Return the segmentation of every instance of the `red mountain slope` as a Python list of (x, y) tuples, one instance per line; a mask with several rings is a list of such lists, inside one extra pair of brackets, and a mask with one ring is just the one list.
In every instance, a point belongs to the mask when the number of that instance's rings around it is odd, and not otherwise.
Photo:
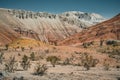
[(0, 24), (0, 45), (2, 45), (7, 44), (11, 42), (19, 37), (21, 36), (19, 35), (14, 31), (10, 28), (9, 27), (9, 26), (2, 24)]
[(65, 40), (58, 42), (58, 45), (72, 45), (73, 44), (86, 42), (96, 40), (105, 39), (103, 40), (109, 39), (113, 39), (120, 40), (120, 14), (118, 14), (118, 15), (111, 19), (98, 24), (88, 28), (85, 30), (84, 30), (81, 32), (71, 36), (70, 37), (65, 39)]

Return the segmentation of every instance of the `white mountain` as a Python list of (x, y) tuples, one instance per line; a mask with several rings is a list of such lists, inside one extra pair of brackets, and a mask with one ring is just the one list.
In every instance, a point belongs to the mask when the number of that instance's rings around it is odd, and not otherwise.
[(88, 13), (77, 11), (68, 11), (70, 12), (66, 12), (59, 15), (62, 16), (64, 16), (65, 19), (66, 17), (68, 22), (73, 21), (74, 21), (74, 24), (77, 25), (77, 26), (82, 28), (92, 26), (90, 25), (94, 25), (101, 22), (105, 20), (105, 18), (98, 14), (94, 13)]
[(8, 26), (18, 33), (22, 35), (23, 36), (25, 36), (33, 38), (46, 42), (54, 41), (59, 40), (63, 40), (63, 39), (72, 35), (76, 33), (81, 31), (83, 29), (90, 26), (103, 21), (106, 19), (101, 16), (101, 15), (93, 13), (89, 13), (74, 11), (65, 12), (60, 14), (53, 14), (45, 12), (37, 12), (22, 10), (6, 9), (0, 8), (0, 22)]

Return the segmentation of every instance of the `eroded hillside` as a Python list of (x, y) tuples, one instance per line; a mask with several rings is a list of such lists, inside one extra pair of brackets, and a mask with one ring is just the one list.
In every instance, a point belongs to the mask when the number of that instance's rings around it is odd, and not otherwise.
[(106, 21), (93, 26), (86, 29), (81, 32), (71, 36), (70, 37), (65, 39), (65, 40), (59, 42), (60, 45), (70, 45), (80, 43), (94, 41), (107, 40), (111, 39), (120, 40), (120, 14), (118, 14), (118, 15), (111, 19)]
[(21, 10), (3, 9), (1, 7), (0, 12), (0, 20), (1, 24), (5, 24), (5, 26), (7, 26), (11, 29), (15, 31), (16, 33), (21, 35), (22, 36), (32, 38), (48, 43), (55, 44), (57, 41), (62, 40), (74, 34), (79, 32), (83, 29), (85, 29), (85, 28), (100, 22), (106, 19), (103, 18), (103, 17), (98, 14), (93, 13), (75, 12), (76, 11), (67, 12), (60, 14), (53, 14), (45, 12), (36, 12)]

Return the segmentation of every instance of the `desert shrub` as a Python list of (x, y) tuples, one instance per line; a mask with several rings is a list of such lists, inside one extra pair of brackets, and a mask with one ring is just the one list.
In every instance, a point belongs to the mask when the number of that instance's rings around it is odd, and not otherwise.
[(106, 45), (110, 45), (117, 46), (120, 44), (120, 41), (116, 40), (107, 40), (106, 43)]
[(91, 45), (95, 45), (93, 44), (96, 42), (92, 41), (90, 43)]
[(110, 53), (114, 55), (119, 55), (120, 57), (120, 51), (118, 47), (117, 49), (113, 49)]
[(70, 63), (70, 59), (66, 58), (64, 62), (63, 61), (63, 65), (69, 65)]
[(18, 56), (21, 56), (20, 52), (19, 54), (18, 52)]
[(60, 59), (58, 57), (54, 56), (48, 56), (46, 60), (49, 61), (51, 62), (49, 63), (51, 63), (54, 68), (55, 66), (55, 65)]
[(84, 48), (88, 48), (90, 46), (94, 44), (94, 41), (90, 41), (92, 42), (86, 42), (82, 44)]
[(34, 50), (32, 49), (34, 48), (29, 46), (30, 51)]
[(87, 48), (88, 47), (86, 43), (84, 43), (82, 44), (84, 48)]
[(49, 49), (47, 49), (43, 51), (46, 53), (49, 53)]
[(5, 50), (8, 50), (9, 46), (7, 43), (5, 46)]
[(95, 67), (96, 65), (99, 61), (98, 59), (93, 59), (93, 57), (88, 55), (87, 53), (84, 53), (81, 58), (82, 67), (83, 65), (86, 69), (87, 70), (91, 69), (89, 68), (91, 67)]
[(21, 51), (24, 51), (26, 49), (23, 47), (21, 47)]
[(109, 54), (110, 56), (111, 57), (115, 55), (119, 56), (120, 54), (120, 47), (118, 46), (107, 46), (105, 47), (100, 48), (99, 47), (98, 52), (105, 53)]
[(120, 80), (120, 77), (117, 77), (117, 80)]
[(0, 73), (0, 80), (3, 80), (4, 76), (4, 75), (1, 71)]
[(29, 56), (24, 55), (22, 59), (21, 65), (25, 71), (26, 70), (30, 67), (30, 61), (28, 57)]
[(14, 72), (17, 68), (17, 64), (15, 60), (15, 57), (10, 57), (7, 63), (5, 63), (5, 71), (12, 72)]
[(44, 59), (44, 57), (40, 55), (39, 58), (40, 59)]
[(110, 67), (109, 62), (108, 64), (107, 59), (105, 59), (103, 64), (104, 70), (107, 70), (108, 71)]
[(104, 40), (100, 40), (100, 46), (104, 46), (103, 45)]
[(19, 77), (14, 77), (13, 80), (25, 80), (23, 76)]
[(2, 64), (4, 57), (3, 58), (4, 53), (1, 52), (0, 55), (0, 64)]
[(30, 55), (30, 58), (33, 62), (35, 59), (35, 55), (33, 51)]
[(109, 70), (109, 64), (104, 64), (104, 70)]
[(37, 67), (36, 65), (34, 74), (37, 75), (42, 75), (40, 76), (44, 75), (47, 70), (47, 66), (45, 64), (37, 63)]
[(81, 54), (81, 52), (74, 51), (75, 54)]
[(120, 65), (116, 65), (116, 68), (119, 72), (120, 66)]

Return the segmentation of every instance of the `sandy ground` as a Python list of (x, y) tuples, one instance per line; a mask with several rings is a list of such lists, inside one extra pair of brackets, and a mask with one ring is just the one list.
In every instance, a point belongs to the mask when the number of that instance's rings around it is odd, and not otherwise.
[(114, 68), (110, 68), (110, 70), (106, 71), (102, 68), (104, 67), (96, 67), (89, 69), (91, 70), (86, 71), (85, 68), (81, 67), (81, 66), (65, 65), (56, 65), (56, 67), (52, 67), (49, 63), (47, 65), (48, 69), (46, 73), (43, 76), (33, 75), (34, 69), (32, 68), (36, 65), (32, 64), (32, 67), (27, 71), (17, 71), (13, 73), (5, 73), (4, 71), (4, 74), (6, 74), (6, 80), (8, 80), (7, 78), (9, 78), (11, 80), (15, 77), (19, 78), (22, 77), (26, 80), (120, 80), (117, 78), (120, 78), (120, 70)]
[[(0, 63), (0, 73), (4, 74), (2, 75), (4, 76), (0, 76), (0, 80), (120, 80), (120, 67), (119, 70), (116, 68), (115, 69), (116, 59), (111, 58), (106, 54), (101, 53), (91, 48), (86, 49), (82, 48), (78, 48), (70, 46), (59, 46), (55, 47), (53, 46), (48, 47), (44, 48), (36, 48), (32, 50), (26, 49), (23, 51), (20, 50), (22, 49), (17, 49), (16, 51), (11, 49), (7, 51), (3, 51), (5, 60), (3, 61), (6, 62), (10, 57), (11, 56), (15, 56), (16, 61), (19, 62), (22, 60), (23, 55), (27, 55), (29, 57), (32, 52), (34, 52), (37, 59), (37, 61), (33, 61), (31, 63), (31, 68), (26, 71), (25, 71), (19, 66), (17, 70), (13, 73), (9, 73), (4, 71), (4, 63), (2, 66)], [(74, 64), (70, 65), (56, 65), (56, 67), (52, 67), (52, 65), (48, 62), (46, 62), (46, 58), (49, 56), (53, 55), (58, 57), (63, 61), (67, 58), (74, 58), (73, 60), (75, 63), (77, 59), (79, 62), (80, 55), (85, 52), (87, 52), (89, 56), (90, 54), (94, 59), (98, 59), (99, 61), (98, 65), (95, 67), (90, 68), (90, 70), (86, 71), (84, 67), (80, 66), (75, 66)], [(46, 64), (48, 69), (47, 69), (46, 73), (42, 76), (38, 75), (34, 75), (34, 69), (36, 65), (36, 62), (37, 62), (40, 61)], [(105, 58), (106, 59), (107, 59), (110, 64), (111, 65), (109, 70), (108, 71), (104, 70), (103, 63)], [(16, 77), (18, 79), (12, 79)], [(23, 79), (19, 79), (22, 77), (23, 77)], [(43, 59), (39, 58), (42, 57)]]

